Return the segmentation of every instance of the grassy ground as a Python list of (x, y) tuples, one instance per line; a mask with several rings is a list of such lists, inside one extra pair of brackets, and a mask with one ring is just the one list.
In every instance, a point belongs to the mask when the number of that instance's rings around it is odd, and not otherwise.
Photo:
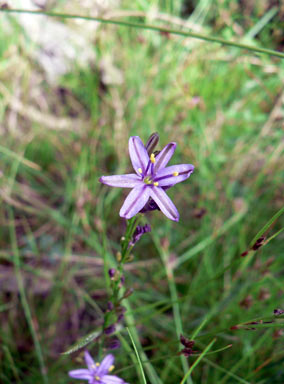
[[(142, 358), (148, 383), (180, 383), (187, 369), (185, 359), (178, 354), (182, 347), (178, 340), (180, 332), (195, 341), (195, 350), (198, 355), (216, 338), (209, 354), (203, 357), (194, 368), (188, 383), (238, 383), (271, 384), (284, 382), (283, 326), (282, 322), (231, 327), (258, 319), (274, 320), (273, 309), (283, 308), (283, 246), (281, 234), (257, 251), (241, 257), (257, 233), (283, 205), (283, 75), (283, 60), (188, 38), (109, 25), (100, 26), (94, 35), (92, 47), (96, 55), (95, 63), (83, 69), (76, 65), (53, 84), (47, 83), (45, 74), (31, 54), (34, 48), (13, 16), (9, 29), (1, 22), (9, 16), (2, 14), (0, 18), (0, 160), (1, 225), (0, 242), (0, 382), (5, 383), (71, 383), (67, 371), (82, 366), (82, 354), (60, 355), (82, 336), (96, 329), (102, 320), (102, 312), (106, 307), (110, 283), (106, 272), (113, 262), (125, 224), (118, 214), (126, 191), (102, 186), (97, 179), (102, 175), (125, 173), (131, 169), (127, 145), (129, 135), (138, 135), (145, 141), (154, 130), (159, 133), (161, 147), (174, 140), (178, 145), (173, 163), (193, 163), (196, 168), (190, 179), (169, 192), (180, 212), (180, 223), (172, 223), (157, 211), (145, 217), (152, 227), (152, 234), (143, 237), (136, 247), (134, 261), (126, 266), (126, 287), (134, 287), (134, 294), (128, 298), (127, 321)], [(140, 21), (144, 12), (148, 22), (175, 27), (188, 19), (200, 32), (281, 50), (279, 21), (284, 10), (273, 7), (266, 1), (249, 6), (236, 1), (211, 4), (207, 1), (185, 2), (181, 12), (179, 2), (137, 2), (123, 1), (118, 10), (139, 11)], [(130, 383), (144, 383), (127, 331), (124, 327), (118, 332), (123, 346), (115, 352), (117, 373)], [(281, 229), (281, 216), (265, 234), (268, 238)], [(73, 11), (72, 5), (59, 2), (58, 10)], [(98, 350), (95, 342), (89, 348), (95, 358)], [(189, 368), (199, 357), (195, 355), (187, 359)], [(271, 20), (264, 19), (269, 11)]]

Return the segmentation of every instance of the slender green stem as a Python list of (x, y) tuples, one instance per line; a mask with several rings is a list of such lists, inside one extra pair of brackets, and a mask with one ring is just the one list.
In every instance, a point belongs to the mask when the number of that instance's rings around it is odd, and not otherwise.
[(258, 47), (241, 43), (226, 40), (221, 38), (189, 31), (185, 31), (163, 27), (154, 25), (123, 21), (116, 20), (106, 19), (99, 17), (95, 17), (72, 14), (60, 13), (44, 11), (36, 11), (25, 9), (0, 9), (0, 12), (14, 14), (22, 14), (45, 15), (51, 17), (55, 17), (67, 19), (81, 19), (85, 20), (101, 22), (101, 23), (117, 25), (128, 27), (138, 28), (156, 31), (169, 33), (177, 35), (199, 39), (206, 41), (213, 42), (242, 49), (245, 49), (257, 53), (265, 54), (281, 58), (284, 58), (284, 53), (266, 48)]
[(128, 327), (126, 328), (130, 338), (133, 345), (134, 349), (138, 362), (140, 369), (144, 384), (148, 384), (147, 383), (143, 367), (138, 351), (135, 344), (134, 340)]
[[(176, 332), (177, 340), (179, 340), (181, 334), (183, 334), (183, 329), (181, 316), (178, 297), (174, 276), (174, 271), (169, 261), (169, 254), (162, 248), (156, 235), (152, 234), (157, 249), (160, 254), (166, 273), (169, 286), (170, 293), (173, 312)], [(187, 360), (182, 354), (180, 357), (184, 373), (186, 374), (189, 368)], [(186, 380), (188, 384), (192, 384), (192, 379), (188, 375)]]
[[(112, 292), (110, 299), (114, 307), (114, 311), (119, 306), (121, 301), (124, 298), (121, 294), (121, 290), (122, 286), (121, 282), (121, 278), (123, 275), (123, 271), (124, 263), (127, 262), (130, 253), (133, 248), (134, 247), (129, 245), (132, 238), (136, 228), (142, 216), (138, 215), (127, 221), (127, 225), (125, 234), (121, 240), (121, 252), (117, 261), (117, 265), (116, 272), (114, 279), (111, 284)], [(113, 316), (113, 311), (106, 312), (104, 322), (103, 329), (107, 328), (110, 325), (111, 321), (110, 321)]]

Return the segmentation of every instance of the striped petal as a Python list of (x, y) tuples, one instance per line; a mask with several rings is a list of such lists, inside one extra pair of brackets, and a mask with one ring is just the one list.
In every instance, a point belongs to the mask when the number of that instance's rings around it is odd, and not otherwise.
[(175, 151), (176, 147), (176, 143), (175, 142), (171, 142), (163, 148), (163, 149), (156, 157), (156, 159), (154, 167), (154, 171), (155, 173), (162, 169), (166, 166), (173, 155)]
[(181, 164), (179, 165), (175, 165), (162, 169), (156, 174), (155, 179), (154, 181), (158, 182), (160, 187), (171, 186), (172, 186), (187, 179), (191, 174), (194, 170), (194, 166), (190, 164)]
[(93, 372), (97, 369), (96, 368), (95, 362), (91, 356), (88, 351), (85, 351), (84, 356), (86, 364), (89, 370), (89, 371)]
[(68, 372), (69, 376), (76, 379), (86, 380), (90, 380), (92, 379), (92, 375), (90, 371), (87, 369), (79, 369), (77, 370), (73, 370)]
[(99, 179), (100, 182), (109, 186), (116, 187), (129, 188), (133, 188), (137, 186), (142, 182), (141, 177), (139, 177), (135, 174), (126, 174), (124, 175), (103, 176)]
[(96, 373), (98, 376), (102, 376), (109, 372), (110, 367), (113, 365), (114, 361), (114, 356), (112, 354), (108, 354), (102, 361), (96, 372)]
[(156, 203), (162, 212), (170, 219), (174, 221), (179, 221), (179, 214), (176, 207), (163, 189), (159, 187), (152, 187), (150, 191), (150, 195), (152, 198)]
[(135, 187), (129, 194), (124, 202), (124, 203), (120, 210), (120, 216), (129, 219), (135, 215), (144, 207), (148, 200), (149, 199), (150, 187), (144, 184), (141, 186)]
[(129, 153), (133, 167), (135, 171), (139, 176), (142, 173), (138, 170), (142, 170), (143, 175), (144, 174), (149, 161), (149, 157), (146, 149), (143, 144), (141, 140), (138, 136), (131, 136), (129, 140)]

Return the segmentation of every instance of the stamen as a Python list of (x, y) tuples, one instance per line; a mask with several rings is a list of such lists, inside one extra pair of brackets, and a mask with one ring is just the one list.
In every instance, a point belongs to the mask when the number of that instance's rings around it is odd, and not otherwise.
[(143, 181), (144, 181), (145, 184), (151, 184), (152, 183), (152, 179), (151, 181), (150, 177), (146, 176), (148, 177), (145, 177)]
[(113, 365), (111, 365), (109, 369), (109, 372), (114, 371), (112, 370), (116, 367)]
[(95, 380), (98, 381), (100, 381), (101, 378), (99, 376), (95, 376)]
[(153, 186), (158, 186), (160, 184), (157, 182), (152, 183), (155, 185)]
[(100, 363), (97, 362), (96, 365), (98, 368), (100, 365)]
[(140, 168), (138, 168), (138, 171), (141, 175), (142, 173), (142, 169)]
[(150, 160), (152, 164), (154, 164), (156, 160), (155, 159), (155, 155), (152, 153), (150, 156)]
[(173, 172), (173, 176), (178, 176), (180, 174), (177, 172)]

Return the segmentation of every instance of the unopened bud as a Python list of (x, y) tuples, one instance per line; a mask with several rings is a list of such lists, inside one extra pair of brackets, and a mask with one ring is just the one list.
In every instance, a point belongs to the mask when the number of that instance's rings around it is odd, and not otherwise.
[(112, 280), (113, 279), (116, 273), (116, 270), (114, 268), (110, 268), (112, 269), (109, 269), (108, 274), (109, 272), (109, 276)]
[(156, 132), (149, 137), (149, 138), (145, 146), (146, 149), (148, 154), (149, 155), (154, 152), (154, 150), (157, 145), (159, 141), (159, 134)]
[(114, 324), (111, 325), (105, 329), (104, 328), (104, 333), (108, 335), (109, 335), (115, 332), (116, 328)]
[(119, 263), (122, 259), (122, 255), (121, 252), (117, 252), (116, 254), (116, 258)]
[(117, 339), (115, 339), (111, 341), (109, 345), (109, 349), (116, 349), (120, 348), (121, 344), (119, 340)]

